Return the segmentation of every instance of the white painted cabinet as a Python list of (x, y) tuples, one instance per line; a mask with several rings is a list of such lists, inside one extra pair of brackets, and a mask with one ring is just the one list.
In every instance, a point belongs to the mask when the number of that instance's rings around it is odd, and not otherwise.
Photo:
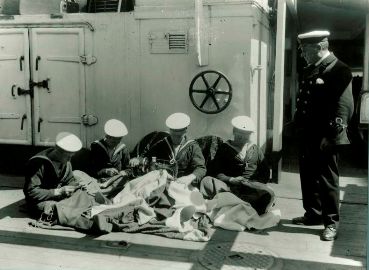
[[(85, 141), (85, 128), (81, 123), (81, 117), (85, 111), (85, 86), (84, 65), (81, 61), (80, 56), (84, 55), (84, 37), (82, 28), (34, 28), (30, 30), (31, 50), (31, 62), (33, 78), (34, 82), (41, 82), (41, 87), (34, 86), (34, 119), (34, 137), (36, 145), (50, 145), (59, 131), (68, 131), (73, 133), (80, 137), (82, 141)], [(42, 87), (42, 83), (47, 85), (49, 89)]]
[(3, 76), (1, 86), (0, 115), (1, 121), (0, 140), (4, 143), (30, 144), (47, 146), (52, 145), (58, 132), (67, 131), (74, 133), (84, 142), (86, 137), (85, 128), (80, 121), (85, 112), (85, 69), (80, 57), (84, 55), (84, 28), (29, 28), (29, 29), (1, 30), (0, 47), (0, 71)]
[(29, 68), (29, 42), (27, 29), (0, 29), (0, 72), (1, 76), (0, 93), (0, 143), (17, 144), (22, 144), (27, 145), (32, 144), (32, 130), (31, 99), (30, 95), (18, 95), (18, 89), (27, 89), (30, 77)]

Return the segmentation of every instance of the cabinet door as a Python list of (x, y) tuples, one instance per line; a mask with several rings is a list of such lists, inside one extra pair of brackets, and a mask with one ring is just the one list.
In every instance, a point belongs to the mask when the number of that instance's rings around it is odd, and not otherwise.
[(24, 90), (29, 90), (29, 41), (27, 29), (0, 29), (0, 72), (1, 76), (0, 97), (0, 143), (28, 145), (32, 143), (31, 99), (29, 92)]
[(34, 88), (34, 136), (36, 145), (52, 145), (58, 132), (65, 131), (71, 132), (79, 137), (85, 144), (85, 128), (81, 122), (81, 117), (85, 112), (85, 79), (84, 66), (79, 57), (84, 55), (84, 30), (81, 28), (39, 28), (30, 30), (31, 36), (31, 56), (32, 78), (34, 82), (38, 83)]

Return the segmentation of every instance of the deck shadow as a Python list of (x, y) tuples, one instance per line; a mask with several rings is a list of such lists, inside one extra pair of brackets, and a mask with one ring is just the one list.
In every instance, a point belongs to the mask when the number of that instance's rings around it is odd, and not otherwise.
[(6, 217), (15, 218), (24, 218), (29, 217), (28, 212), (27, 214), (26, 209), (22, 209), (24, 208), (25, 200), (23, 199), (21, 199), (4, 207), (0, 208), (0, 220)]
[(316, 235), (320, 235), (321, 231), (323, 227), (319, 225), (315, 226), (301, 226), (293, 224), (292, 224), (291, 220), (283, 219), (281, 219), (279, 224), (275, 227), (270, 228), (264, 231), (267, 231), (265, 232), (272, 231), (276, 231), (286, 233), (294, 233), (303, 234)]

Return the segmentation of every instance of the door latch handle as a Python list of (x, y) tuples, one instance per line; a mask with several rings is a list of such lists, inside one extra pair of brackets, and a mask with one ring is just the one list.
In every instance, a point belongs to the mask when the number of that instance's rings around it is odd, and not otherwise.
[(36, 82), (30, 81), (30, 88), (33, 89), (36, 85), (36, 87), (45, 88), (46, 88), (48, 93), (50, 93), (51, 92), (49, 88), (49, 83), (50, 79), (48, 78), (42, 81), (38, 82)]
[(38, 123), (38, 132), (40, 132), (40, 128), (41, 124), (43, 121), (43, 119), (41, 118), (39, 118)]
[(40, 55), (39, 57), (38, 55), (36, 58), (36, 71), (38, 71), (39, 66), (39, 62), (41, 59)]
[(23, 71), (23, 66), (24, 56), (21, 56), (19, 61), (20, 65), (20, 71)]
[(16, 99), (16, 94), (15, 96), (14, 89), (15, 89), (17, 85), (15, 83), (13, 86), (12, 84), (11, 90), (11, 94), (14, 99)]
[(49, 83), (50, 79), (48, 77), (47, 79), (42, 81), (41, 84), (42, 82), (42, 87), (47, 89), (47, 92), (50, 93), (51, 92), (49, 88)]
[(27, 119), (27, 115), (25, 113), (22, 117), (21, 122), (21, 130), (23, 130), (24, 124), (24, 120)]
[(23, 89), (19, 87), (18, 86), (17, 91), (18, 96), (23, 95), (27, 95), (29, 94), (32, 98), (33, 96), (33, 91), (31, 87), (31, 90), (29, 90)]

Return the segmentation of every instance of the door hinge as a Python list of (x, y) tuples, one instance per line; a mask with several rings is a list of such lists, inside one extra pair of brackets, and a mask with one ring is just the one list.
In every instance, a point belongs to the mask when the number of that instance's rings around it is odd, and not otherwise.
[(81, 120), (83, 125), (88, 126), (92, 126), (97, 124), (98, 122), (98, 118), (96, 116), (89, 114), (85, 114), (81, 116)]
[(83, 55), (79, 57), (81, 58), (80, 59), (81, 63), (88, 65), (92, 65), (92, 64), (96, 63), (97, 59), (95, 56), (89, 55)]

